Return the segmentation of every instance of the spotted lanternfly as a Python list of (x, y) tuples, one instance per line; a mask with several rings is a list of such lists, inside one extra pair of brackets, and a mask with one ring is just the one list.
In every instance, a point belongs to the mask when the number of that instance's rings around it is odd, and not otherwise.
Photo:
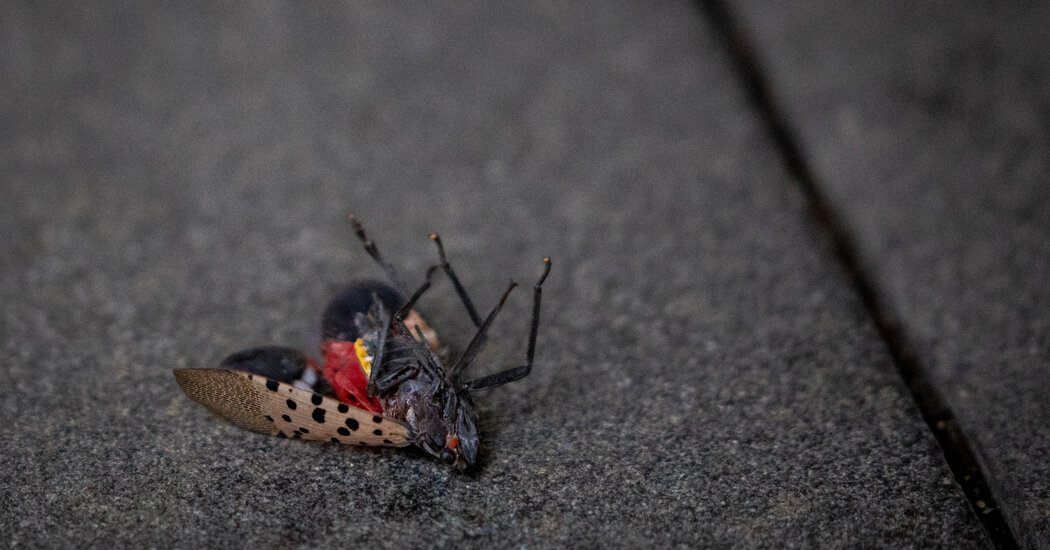
[[(350, 220), (367, 253), (383, 268), (393, 286), (373, 280), (353, 282), (332, 298), (322, 317), (322, 368), (304, 352), (290, 348), (271, 346), (243, 350), (224, 359), (217, 368), (174, 369), (175, 378), (186, 395), (218, 415), (248, 429), (276, 436), (366, 446), (416, 446), (463, 471), (476, 462), (479, 445), (476, 414), (470, 394), (474, 391), (499, 386), (528, 376), (533, 363), (540, 311), (542, 285), (550, 270), (550, 259), (545, 258), (544, 270), (533, 291), (533, 309), (525, 364), (465, 382), (461, 377), (485, 346), (488, 330), (516, 283), (512, 281), (490, 313), (482, 320), (447, 259), (442, 243), (436, 234), (430, 236), (437, 246), (440, 263), (430, 267), (422, 284), (410, 295), (393, 266), (385, 261), (355, 216)], [(477, 330), (466, 349), (453, 361), (446, 356), (435, 334), (412, 307), (430, 286), (433, 273), (443, 268)]]

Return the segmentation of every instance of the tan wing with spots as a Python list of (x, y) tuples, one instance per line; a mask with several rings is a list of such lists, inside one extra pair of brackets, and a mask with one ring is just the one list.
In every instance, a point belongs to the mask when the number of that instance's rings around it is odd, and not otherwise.
[(395, 420), (370, 413), (316, 393), (245, 372), (213, 368), (196, 369), (174, 369), (175, 378), (186, 395), (219, 416), (247, 429), (272, 435), (339, 443), (376, 446), (406, 446), (411, 444), (407, 427)]

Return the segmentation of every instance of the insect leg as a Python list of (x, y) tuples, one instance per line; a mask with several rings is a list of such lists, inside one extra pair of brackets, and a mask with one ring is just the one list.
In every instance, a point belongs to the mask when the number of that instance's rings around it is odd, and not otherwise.
[(355, 215), (351, 214), (349, 218), (356, 235), (362, 243), (366, 252), (380, 265), (396, 288), (403, 294), (407, 287), (405, 286), (394, 267), (382, 258), (374, 242), (368, 238), (361, 223)]
[[(400, 318), (389, 318), (383, 310), (377, 315), (382, 324), (376, 343), (376, 350), (373, 358), (371, 373), (367, 387), (369, 395), (374, 397), (398, 385), (406, 379), (413, 377), (424, 367), (432, 372), (438, 368), (427, 360), (434, 361), (427, 355), (429, 348), (423, 349), (421, 342), (425, 342), (421, 335), (421, 341), (416, 341), (411, 335)], [(418, 359), (414, 362), (405, 355), (410, 352)], [(397, 331), (396, 335), (390, 336), (391, 326)]]
[(404, 381), (417, 375), (419, 369), (411, 365), (405, 365), (400, 368), (384, 374), (383, 378), (371, 378), (369, 384), (369, 391), (370, 395), (375, 396), (399, 385)]
[(392, 362), (384, 359), (385, 348), (389, 332), (390, 320), (381, 304), (373, 301), (373, 311), (377, 318), (377, 324), (379, 331), (375, 346), (375, 350), (372, 361), (372, 367), (367, 386), (367, 391), (370, 396), (376, 396), (380, 390), (376, 382), (382, 378), (386, 377), (391, 366)]
[(479, 378), (464, 384), (467, 389), (474, 390), (490, 388), (505, 384), (522, 378), (528, 375), (532, 367), (535, 351), (535, 345), (537, 336), (541, 303), (542, 285), (550, 270), (550, 259), (545, 257), (545, 268), (541, 277), (534, 287), (533, 312), (527, 352), (527, 364), (516, 367), (497, 373)]
[(452, 283), (457, 293), (465, 307), (474, 325), (477, 327), (481, 325), (481, 320), (467, 292), (454, 272), (448, 260), (442, 243), (440, 237), (436, 234), (431, 234), (430, 237), (436, 244), (438, 248), (441, 265)]
[(394, 316), (398, 318), (404, 318), (412, 308), (425, 291), (430, 288), (432, 276), (440, 266), (438, 265), (433, 265), (426, 271), (425, 281), (421, 285), (412, 295), (398, 310)]
[(387, 338), (387, 328), (383, 329), (381, 336), (385, 347), (391, 347), (385, 353), (393, 357), (377, 354), (376, 358), (380, 362), (374, 362), (368, 386), (369, 394), (375, 396), (397, 386), (407, 379), (416, 376), (421, 371), (429, 372), (434, 377), (441, 376), (440, 368), (421, 332), (418, 333), (419, 340), (414, 339), (400, 318), (395, 318), (386, 325), (392, 326), (396, 332), (395, 336)]
[(450, 377), (455, 380), (462, 371), (473, 362), (476, 357), (483, 349), (487, 339), (487, 332), (490, 326), (497, 314), (501, 309), (510, 293), (518, 284), (511, 280), (510, 284), (499, 302), (488, 315), (477, 331), (466, 349), (449, 372)]

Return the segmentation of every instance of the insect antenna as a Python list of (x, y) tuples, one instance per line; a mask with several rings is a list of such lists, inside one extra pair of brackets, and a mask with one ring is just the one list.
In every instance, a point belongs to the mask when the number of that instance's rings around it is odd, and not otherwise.
[(502, 308), (510, 293), (518, 284), (512, 280), (499, 302), (492, 310), (478, 329), (465, 351), (450, 370), (449, 374), (452, 379), (456, 380), (462, 371), (473, 362), (476, 357), (483, 349), (487, 339), (486, 335), (489, 328), (496, 316)]
[(530, 373), (533, 362), (539, 321), (542, 291), (542, 286), (549, 273), (551, 265), (549, 258), (544, 258), (545, 268), (541, 277), (534, 287), (533, 311), (527, 351), (527, 364), (516, 367), (497, 373), (479, 378), (464, 384), (463, 387), (472, 390), (485, 389), (502, 385), (523, 378)]
[(356, 235), (363, 245), (365, 250), (381, 267), (386, 273), (394, 285), (402, 294), (406, 293), (407, 288), (401, 279), (394, 267), (383, 259), (378, 250), (374, 242), (368, 238), (360, 221), (354, 214), (350, 214), (349, 219), (352, 227)]
[(440, 237), (436, 233), (429, 236), (434, 241), (438, 248), (439, 256), (442, 267), (452, 283), (457, 293), (465, 307), (474, 325), (478, 328), (481, 324), (481, 320), (467, 292), (454, 272), (448, 260)]

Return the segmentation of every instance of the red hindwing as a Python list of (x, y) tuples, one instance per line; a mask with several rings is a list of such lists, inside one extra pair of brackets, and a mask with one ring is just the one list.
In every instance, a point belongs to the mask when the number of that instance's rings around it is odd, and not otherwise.
[(324, 357), (324, 367), (323, 376), (333, 387), (338, 398), (349, 405), (378, 414), (382, 414), (383, 410), (378, 400), (369, 396), (367, 390), (368, 376), (364, 371), (356, 351), (354, 342), (331, 340), (323, 341), (322, 350)]

